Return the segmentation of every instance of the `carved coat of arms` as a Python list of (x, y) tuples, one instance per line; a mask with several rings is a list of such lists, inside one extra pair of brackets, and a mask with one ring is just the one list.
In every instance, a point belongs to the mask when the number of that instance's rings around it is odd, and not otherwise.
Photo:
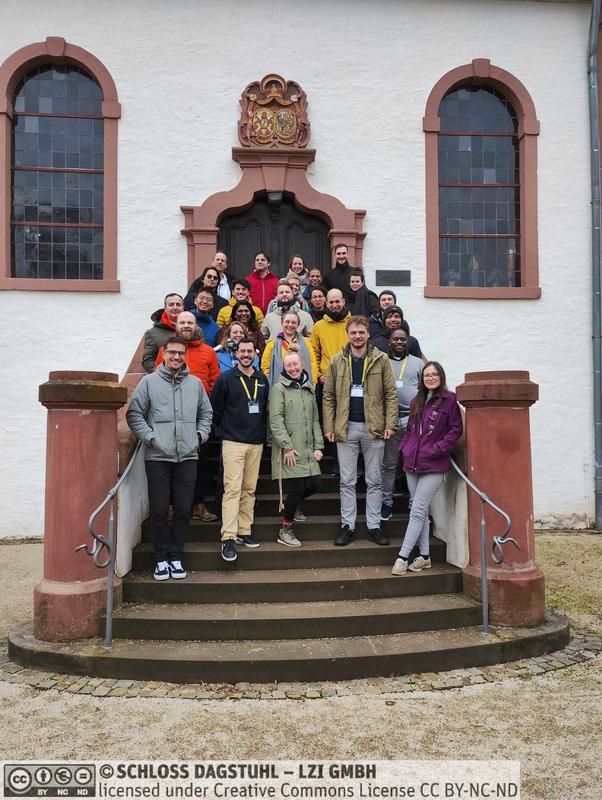
[(282, 146), (302, 148), (306, 146), (310, 137), (310, 125), (307, 115), (307, 97), (297, 82), (283, 80), (281, 76), (274, 74), (266, 75), (261, 81), (249, 84), (241, 95), (240, 103), (242, 108), (241, 118), (238, 124), (238, 133), (241, 144), (246, 147), (255, 146), (277, 147)]

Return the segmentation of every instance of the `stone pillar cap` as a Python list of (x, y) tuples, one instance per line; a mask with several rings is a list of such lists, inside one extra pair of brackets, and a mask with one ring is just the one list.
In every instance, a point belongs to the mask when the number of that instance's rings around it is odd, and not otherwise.
[(78, 409), (101, 410), (117, 410), (127, 402), (127, 387), (119, 384), (118, 374), (105, 372), (85, 371), (55, 371), (49, 373), (49, 381), (39, 386), (39, 402), (49, 409)]
[(530, 375), (528, 371), (485, 371), (483, 372), (465, 373), (465, 382), (456, 388), (457, 400), (465, 406), (513, 406), (528, 407), (534, 404), (539, 399), (539, 386), (530, 380)]

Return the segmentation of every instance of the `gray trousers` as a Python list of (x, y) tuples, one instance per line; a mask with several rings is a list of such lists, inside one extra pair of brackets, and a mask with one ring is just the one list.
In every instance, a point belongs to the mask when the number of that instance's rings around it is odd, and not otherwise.
[(393, 507), (393, 499), (396, 471), (399, 458), (399, 448), (401, 440), (406, 430), (407, 426), (408, 417), (399, 418), (397, 433), (390, 439), (385, 441), (382, 471), (382, 503)]
[(340, 473), (341, 522), (354, 531), (357, 514), (356, 490), (357, 474), (357, 465), (360, 449), (363, 455), (365, 467), (365, 480), (367, 488), (366, 499), (366, 518), (368, 530), (380, 528), (380, 514), (382, 502), (382, 468), (385, 443), (383, 439), (369, 439), (365, 423), (350, 422), (346, 442), (337, 442)]
[(418, 474), (406, 472), (407, 481), (410, 494), (410, 514), (408, 524), (399, 554), (403, 558), (407, 559), (414, 546), (418, 542), (421, 555), (429, 555), (429, 528), (428, 511), (430, 503), (444, 481), (445, 473)]

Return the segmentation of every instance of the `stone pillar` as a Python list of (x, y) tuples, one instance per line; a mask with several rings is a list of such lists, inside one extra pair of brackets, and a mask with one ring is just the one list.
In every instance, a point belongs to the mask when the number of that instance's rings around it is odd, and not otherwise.
[[(37, 638), (53, 641), (63, 641), (100, 635), (100, 618), (105, 609), (106, 593), (106, 569), (98, 569), (84, 551), (75, 552), (75, 548), (82, 543), (93, 544), (87, 529), (88, 518), (117, 480), (117, 410), (127, 402), (127, 387), (119, 385), (117, 374), (98, 372), (50, 372), (48, 381), (39, 387), (39, 401), (48, 409), (45, 502), (44, 575), (34, 591), (34, 634)], [(108, 531), (108, 508), (97, 518), (96, 531), (106, 535)]]
[[(517, 540), (520, 550), (508, 543), (504, 548), (504, 563), (498, 566), (491, 558), (491, 538), (502, 530), (503, 518), (486, 506), (488, 582), (491, 623), (513, 626), (535, 626), (545, 620), (544, 576), (535, 561), (535, 554), (529, 409), (538, 399), (538, 385), (530, 381), (528, 371), (491, 371), (465, 374), (465, 383), (457, 387), (457, 399), (466, 408), (465, 429), (468, 477), (500, 507), (508, 513), (512, 521), (511, 536)], [(466, 593), (480, 600), (481, 586), (481, 536), (480, 529), (481, 501), (470, 489), (468, 495), (469, 563), (464, 572), (464, 586)]]

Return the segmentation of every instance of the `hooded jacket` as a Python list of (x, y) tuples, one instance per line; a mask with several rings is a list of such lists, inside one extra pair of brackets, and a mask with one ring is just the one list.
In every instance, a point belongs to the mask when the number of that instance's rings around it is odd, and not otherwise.
[(142, 359), (142, 366), (148, 373), (152, 373), (154, 368), (157, 355), (160, 349), (171, 336), (175, 335), (175, 326), (170, 321), (164, 309), (159, 309), (150, 316), (154, 326), (146, 331), (144, 337), (144, 347)]
[(154, 460), (175, 462), (198, 459), (199, 438), (202, 444), (208, 440), (212, 419), (211, 404), (200, 380), (190, 374), (186, 365), (175, 374), (162, 364), (155, 372), (142, 378), (134, 391), (126, 416), (129, 427), (144, 444), (145, 460)]
[[(421, 416), (418, 420), (410, 416), (406, 432), (400, 446), (400, 451), (403, 456), (403, 467), (406, 472), (417, 473), (442, 473), (451, 470), (450, 456), (462, 433), (463, 427), (461, 413), (454, 393), (444, 389), (439, 405), (434, 397), (426, 402)], [(416, 399), (412, 399), (410, 410), (415, 406)]]
[[(202, 338), (198, 338), (187, 342), (187, 346), (185, 359), (185, 363), (190, 373), (194, 376), (200, 379), (207, 394), (210, 394), (215, 383), (220, 373), (220, 369), (217, 356), (215, 350), (204, 342)], [(155, 363), (155, 369), (163, 362), (164, 350), (163, 346), (160, 350)]]
[[(314, 450), (323, 450), (324, 443), (318, 416), (318, 410), (311, 381), (307, 379), (302, 385), (282, 374), (270, 391), (269, 419), (272, 436), (272, 479), (293, 478), (320, 475), (320, 467), (313, 457)], [(298, 452), (296, 466), (290, 467), (281, 462), (281, 453), (292, 449)]]
[[(396, 430), (398, 422), (398, 400), (395, 379), (388, 356), (369, 343), (366, 356), (367, 360), (365, 371), (363, 401), (366, 430), (370, 439), (382, 439), (385, 429)], [(342, 351), (334, 355), (330, 362), (326, 376), (323, 395), (323, 428), (325, 432), (334, 431), (337, 441), (346, 441), (349, 426), (350, 394), (352, 379), (349, 364), (351, 347), (347, 344)]]
[[(267, 314), (261, 327), (261, 331), (266, 339), (274, 339), (282, 329), (282, 322), (283, 308), (276, 308), (275, 310)], [(288, 310), (296, 311), (299, 316), (300, 320), (298, 331), (302, 336), (307, 337), (311, 336), (314, 323), (311, 317), (307, 312), (302, 310), (297, 303), (293, 303)]]
[(333, 320), (327, 308), (321, 321), (315, 322), (311, 337), (311, 342), (315, 353), (320, 375), (325, 376), (331, 358), (343, 348), (347, 344), (348, 340), (346, 329), (346, 325), (348, 320), (351, 315), (348, 312), (345, 317), (339, 321)]
[(250, 293), (252, 304), (260, 308), (263, 313), (266, 314), (269, 303), (276, 295), (280, 279), (275, 274), (268, 270), (263, 279), (256, 270), (246, 277), (251, 286)]

